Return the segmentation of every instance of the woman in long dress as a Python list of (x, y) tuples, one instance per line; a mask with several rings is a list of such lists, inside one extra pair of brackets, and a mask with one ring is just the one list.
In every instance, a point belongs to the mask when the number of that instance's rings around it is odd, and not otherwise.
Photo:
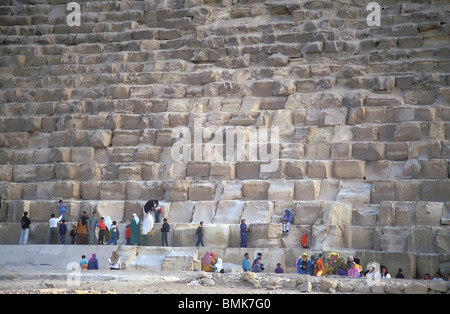
[(154, 221), (151, 211), (145, 211), (145, 207), (144, 209), (144, 219), (142, 225), (142, 229), (141, 231), (142, 235), (146, 235), (150, 233), (153, 229), (154, 225)]
[(131, 220), (130, 229), (131, 230), (130, 237), (130, 244), (133, 245), (139, 245), (140, 243), (140, 221), (138, 217), (134, 212), (133, 215), (133, 219)]
[(105, 230), (104, 237), (104, 243), (108, 243), (109, 240), (111, 236), (111, 232), (112, 220), (110, 216), (106, 216), (105, 219), (104, 223), (106, 228)]

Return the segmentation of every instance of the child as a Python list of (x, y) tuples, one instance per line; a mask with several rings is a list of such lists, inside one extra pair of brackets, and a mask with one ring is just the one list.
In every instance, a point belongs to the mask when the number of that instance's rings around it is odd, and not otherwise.
[(160, 206), (158, 201), (156, 199), (154, 208), (155, 214), (155, 222), (158, 223), (160, 222), (160, 217), (162, 213), (162, 210)]
[(277, 263), (277, 268), (275, 269), (275, 273), (284, 273), (284, 272), (283, 268), (282, 268), (280, 263)]
[(131, 232), (130, 225), (127, 225), (126, 228), (125, 235), (126, 241), (126, 245), (130, 245)]
[(60, 243), (61, 244), (65, 244), (65, 238), (67, 230), (67, 225), (65, 223), (65, 219), (62, 219), (62, 223), (59, 226)]
[(73, 245), (75, 243), (76, 231), (76, 226), (74, 225), (73, 224), (72, 229), (69, 234), (71, 239), (71, 244)]
[(115, 245), (117, 245), (117, 241), (119, 237), (119, 231), (116, 224), (118, 223), (115, 221), (113, 221), (112, 224), (110, 231), (111, 231), (111, 235), (109, 240), (107, 244), (108, 245), (110, 245), (112, 243)]
[(86, 256), (84, 255), (82, 255), (82, 258), (80, 262), (80, 268), (86, 270), (87, 270), (88, 266), (88, 261), (86, 260)]

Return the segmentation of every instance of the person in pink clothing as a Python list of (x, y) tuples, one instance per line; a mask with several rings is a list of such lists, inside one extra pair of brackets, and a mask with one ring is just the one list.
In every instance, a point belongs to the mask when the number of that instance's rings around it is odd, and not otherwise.
[(351, 262), (351, 267), (348, 272), (347, 275), (347, 276), (352, 277), (360, 277), (360, 271), (357, 266), (355, 262)]

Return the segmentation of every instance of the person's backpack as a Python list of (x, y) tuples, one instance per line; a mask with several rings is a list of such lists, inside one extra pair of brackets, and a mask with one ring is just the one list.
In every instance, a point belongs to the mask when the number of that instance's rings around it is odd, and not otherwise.
[(202, 227), (199, 226), (196, 231), (195, 234), (196, 236), (197, 234), (197, 236), (201, 234)]

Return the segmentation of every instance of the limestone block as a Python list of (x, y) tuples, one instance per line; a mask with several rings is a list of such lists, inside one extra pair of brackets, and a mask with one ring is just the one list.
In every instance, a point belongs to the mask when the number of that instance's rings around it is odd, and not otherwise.
[(160, 130), (156, 130), (156, 134), (155, 145), (160, 146), (167, 147), (172, 146), (173, 142), (173, 140), (171, 136), (172, 134), (172, 129), (158, 129)]
[(344, 125), (347, 119), (347, 108), (343, 107), (341, 108), (329, 108), (321, 110), (319, 114), (319, 124), (322, 125), (326, 126), (335, 125)]
[(349, 202), (354, 204), (357, 203), (370, 203), (370, 196), (371, 188), (372, 184), (361, 181), (344, 181), (340, 190), (336, 198), (337, 201), (342, 202)]
[(354, 161), (351, 160), (347, 161), (335, 161), (333, 162), (332, 173), (334, 178), (344, 179), (357, 178), (361, 179), (364, 177), (365, 163), (364, 161)]
[(188, 189), (188, 199), (192, 201), (206, 201), (213, 200), (215, 191), (215, 185), (214, 183), (206, 182), (192, 182)]
[(1, 221), (14, 222), (20, 222), (23, 215), (24, 211), (30, 212), (30, 201), (20, 200), (9, 200), (7, 204), (7, 208), (6, 217), (2, 219), (1, 220)]
[(50, 199), (54, 196), (53, 195), (54, 182), (38, 182), (36, 185), (36, 198), (39, 199)]
[(350, 143), (332, 143), (331, 146), (331, 154), (330, 158), (333, 160), (344, 160), (351, 159), (352, 153), (352, 144)]
[(55, 174), (56, 179), (78, 179), (80, 176), (80, 166), (77, 164), (64, 163), (62, 164), (56, 164), (54, 168)]
[[(165, 177), (169, 180), (182, 180), (186, 179), (186, 175), (187, 163), (172, 163), (168, 169)], [(160, 178), (160, 173), (162, 170), (160, 164), (148, 164), (142, 167), (143, 175), (143, 180), (155, 180)]]
[(30, 220), (37, 222), (38, 221), (44, 221), (48, 222), (52, 213), (57, 214), (57, 208), (58, 210), (57, 203), (55, 202), (51, 202), (47, 200), (44, 200), (40, 201), (34, 201), (30, 203), (29, 212), (29, 216)]
[(294, 160), (286, 160), (288, 161), (283, 161), (285, 162), (284, 173), (286, 177), (286, 179), (296, 179), (303, 178), (306, 176), (308, 164), (306, 161)]
[(171, 208), (169, 214), (167, 218), (169, 222), (176, 223), (191, 223), (192, 221), (193, 214), (194, 212), (195, 202), (188, 201), (185, 201), (181, 202), (174, 202), (171, 204)]
[(272, 180), (268, 191), (268, 198), (271, 200), (292, 200), (294, 196), (294, 181), (276, 180)]
[(450, 250), (450, 235), (447, 228), (443, 227), (445, 228), (440, 228), (437, 230), (436, 237), (436, 249), (437, 253), (442, 254), (449, 254)]
[(410, 243), (408, 247), (408, 251), (412, 252), (425, 253), (436, 253), (435, 236), (436, 238), (435, 231), (432, 227), (422, 227), (412, 226), (410, 232)]
[(436, 159), (432, 160), (423, 160), (422, 163), (422, 168), (421, 177), (427, 178), (430, 179), (447, 179), (449, 174), (448, 167), (448, 160), (444, 159)]
[(14, 182), (30, 182), (38, 180), (37, 175), (37, 167), (33, 165), (14, 165), (12, 169), (12, 175)]
[(242, 191), (242, 183), (240, 182), (223, 182), (223, 189), (221, 197), (222, 200), (238, 200), (243, 198)]
[[(96, 208), (97, 216), (99, 217), (103, 217), (110, 216), (112, 221), (123, 222), (125, 218), (126, 219), (130, 219), (124, 215), (125, 209), (125, 202), (123, 201), (100, 201), (99, 203), (98, 201)], [(122, 233), (120, 237), (124, 237), (124, 233), (123, 235)], [(135, 213), (139, 215), (141, 213)]]
[(90, 147), (75, 147), (77, 148), (72, 148), (71, 155), (71, 162), (76, 163), (88, 164), (92, 163), (92, 162), (94, 158), (94, 148)]
[(57, 148), (54, 148), (50, 151), (49, 156), (48, 162), (50, 163), (53, 162), (69, 162), (70, 160), (71, 152), (71, 148), (65, 147), (61, 147)]
[(316, 200), (319, 198), (320, 192), (320, 185), (321, 181), (319, 180), (297, 180), (296, 182), (295, 180), (294, 199), (297, 200)]
[(218, 204), (216, 215), (214, 216), (213, 223), (234, 224), (240, 224), (241, 217), (245, 206), (245, 202), (241, 201), (231, 200), (221, 200)]
[(269, 181), (257, 180), (247, 180), (243, 182), (242, 189), (243, 198), (247, 200), (267, 200), (268, 198), (268, 190), (270, 186), (270, 182)]
[(317, 220), (322, 218), (324, 210), (325, 203), (321, 202), (297, 202), (296, 206), (292, 212), (295, 218), (295, 225), (310, 225), (315, 224)]
[(421, 195), (422, 200), (426, 201), (445, 202), (450, 201), (450, 193), (447, 192), (450, 191), (450, 180), (437, 180), (435, 181), (423, 181)]
[(145, 161), (158, 162), (160, 158), (162, 152), (162, 148), (160, 147), (143, 145), (139, 145), (136, 149), (136, 150), (134, 154), (134, 160), (137, 161)]
[(308, 164), (308, 176), (312, 178), (326, 178), (330, 177), (332, 164), (331, 161), (313, 160), (315, 161), (309, 161)]
[(418, 122), (402, 122), (404, 123), (397, 124), (395, 129), (395, 133), (394, 135), (395, 141), (413, 141), (420, 140), (421, 138), (421, 124)]
[[(265, 248), (279, 248), (282, 236), (282, 231), (283, 229), (281, 224), (254, 223), (253, 222), (250, 226), (247, 221), (248, 226), (251, 231), (248, 237), (248, 247)], [(265, 266), (268, 267), (268, 257), (264, 257), (264, 252), (263, 257)]]
[(367, 160), (369, 160), (367, 161), (384, 159), (385, 151), (385, 145), (382, 143), (378, 143), (371, 142), (367, 143), (353, 143), (352, 146), (352, 154), (355, 159)]
[(398, 143), (386, 143), (385, 152), (386, 157), (387, 159), (396, 160), (404, 160), (408, 158), (409, 144), (410, 143), (404, 142), (400, 142)]
[(323, 179), (321, 182), (320, 189), (319, 200), (324, 200), (335, 201), (338, 194), (341, 188), (342, 183), (340, 180), (332, 179)]
[(356, 249), (372, 250), (374, 247), (374, 235), (373, 228), (375, 227), (355, 226), (347, 225), (344, 229), (343, 235), (344, 241), (344, 246), (349, 248)]
[(416, 215), (415, 219), (416, 225), (421, 226), (419, 225), (428, 226), (440, 226), (440, 223), (444, 207), (442, 202), (417, 202), (416, 209)]
[(378, 218), (380, 210), (380, 205), (370, 204), (355, 204), (354, 209), (352, 215), (352, 225), (359, 226), (376, 226), (378, 223)]
[(216, 212), (216, 203), (212, 201), (203, 201), (199, 202), (196, 202), (192, 219), (192, 223), (199, 224), (202, 220), (205, 224), (209, 224), (212, 223)]
[(80, 198), (87, 200), (99, 199), (100, 197), (100, 183), (98, 182), (81, 182), (80, 185)]
[(118, 170), (118, 176), (119, 180), (127, 181), (134, 180), (138, 180), (138, 181), (142, 180), (141, 171), (141, 166), (137, 164), (136, 164), (128, 166), (129, 165), (119, 165)]
[(235, 179), (235, 163), (229, 162), (213, 162), (211, 163), (210, 174), (210, 179), (213, 180), (218, 180), (222, 179), (227, 180), (231, 180)]
[[(154, 199), (158, 200), (162, 200), (164, 196), (164, 185), (162, 181), (148, 181), (150, 182), (145, 182), (142, 187), (141, 198), (141, 199), (146, 200)], [(128, 190), (128, 184), (127, 187), (127, 193), (129, 193)]]
[(210, 170), (211, 164), (207, 162), (189, 162), (187, 165), (186, 171), (186, 175), (187, 177), (191, 177), (195, 179), (205, 179), (209, 178), (210, 174)]
[(138, 143), (141, 136), (141, 131), (137, 130), (136, 131), (132, 130), (114, 130), (112, 136), (112, 138), (111, 142), (113, 146), (136, 146)]
[(274, 207), (273, 202), (269, 201), (247, 201), (245, 204), (242, 215), (242, 218), (245, 218), (247, 224), (260, 223), (269, 223), (273, 214)]
[(395, 200), (395, 181), (374, 181), (372, 187), (371, 193), (371, 197), (372, 203), (379, 203), (383, 201), (390, 200)]
[(388, 179), (391, 171), (391, 162), (387, 161), (373, 161), (371, 162), (366, 163), (365, 171), (365, 175), (366, 179), (371, 181), (373, 180)]
[(409, 227), (391, 227), (389, 228), (382, 228), (380, 238), (380, 246), (383, 251), (392, 252), (407, 252), (408, 243)]
[(164, 196), (164, 200), (173, 202), (176, 201), (186, 201), (188, 198), (187, 192), (190, 184), (188, 181), (183, 181), (179, 180), (181, 181), (169, 182), (164, 182), (164, 189), (165, 191)]
[(102, 182), (100, 185), (100, 199), (103, 200), (125, 200), (126, 198), (126, 182)]

